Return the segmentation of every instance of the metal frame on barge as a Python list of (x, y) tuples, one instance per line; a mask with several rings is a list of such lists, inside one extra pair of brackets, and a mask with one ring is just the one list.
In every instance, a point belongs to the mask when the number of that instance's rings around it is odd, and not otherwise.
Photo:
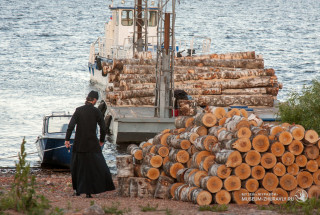
[[(118, 143), (127, 142), (138, 142), (146, 140), (165, 129), (174, 128), (173, 106), (174, 102), (173, 92), (174, 88), (173, 74), (174, 68), (174, 58), (181, 47), (181, 43), (176, 47), (175, 34), (175, 4), (176, 0), (158, 0), (158, 7), (149, 7), (148, 0), (134, 0), (134, 6), (127, 7), (127, 6), (116, 7), (112, 5), (109, 7), (112, 12), (112, 18), (105, 26), (105, 38), (100, 38), (91, 45), (89, 63), (90, 81), (93, 83), (105, 93), (107, 87), (114, 85), (108, 81), (108, 72), (104, 77), (101, 65), (104, 62), (111, 64), (114, 59), (130, 59), (136, 56), (152, 58), (156, 61), (156, 69), (155, 106), (145, 106), (134, 107), (124, 106), (117, 106), (107, 103), (108, 108), (106, 120), (111, 119), (110, 130), (114, 137), (114, 141)], [(259, 115), (262, 118), (274, 120), (276, 111), (272, 108), (267, 110), (264, 107)], [(198, 54), (205, 54), (209, 53), (210, 49), (211, 40), (207, 38), (202, 38), (202, 50)], [(194, 38), (190, 44), (189, 54), (193, 56), (194, 44)], [(156, 25), (154, 25), (154, 17), (156, 17)]]

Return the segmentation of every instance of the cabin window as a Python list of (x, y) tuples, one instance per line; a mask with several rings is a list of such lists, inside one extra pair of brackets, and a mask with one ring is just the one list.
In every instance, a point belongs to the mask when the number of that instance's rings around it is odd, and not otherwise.
[(151, 11), (150, 10), (149, 15), (148, 25), (151, 27), (157, 26), (157, 11)]
[(72, 117), (67, 117), (61, 116), (63, 117), (49, 117), (48, 119), (47, 130), (48, 128), (48, 133), (65, 133), (67, 130), (69, 122), (71, 118)]
[(121, 24), (124, 26), (132, 26), (133, 24), (133, 11), (131, 10), (123, 10), (121, 13)]

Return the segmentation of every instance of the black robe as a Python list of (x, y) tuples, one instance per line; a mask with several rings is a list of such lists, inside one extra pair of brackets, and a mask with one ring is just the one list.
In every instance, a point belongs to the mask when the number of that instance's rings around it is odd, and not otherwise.
[(77, 191), (77, 193), (95, 194), (107, 191), (110, 191), (115, 189), (110, 171), (103, 156), (96, 134), (97, 124), (99, 124), (100, 130), (100, 142), (104, 142), (106, 133), (105, 123), (101, 112), (90, 103), (77, 108), (70, 121), (66, 135), (66, 141), (70, 140), (71, 134), (77, 124), (74, 144), (72, 148), (71, 170), (73, 189)]

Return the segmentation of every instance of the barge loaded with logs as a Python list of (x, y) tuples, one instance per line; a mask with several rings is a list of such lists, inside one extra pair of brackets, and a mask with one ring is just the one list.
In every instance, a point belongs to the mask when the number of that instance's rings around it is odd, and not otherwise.
[[(107, 105), (106, 121), (116, 143), (146, 141), (165, 129), (174, 128), (175, 118), (179, 115), (192, 115), (199, 114), (206, 106), (222, 107), (226, 110), (235, 107), (255, 114), (264, 120), (275, 120), (277, 111), (275, 106), (278, 92), (282, 87), (277, 78), (274, 69), (264, 67), (264, 60), (262, 56), (252, 51), (221, 54), (211, 54), (211, 38), (195, 37), (188, 43), (175, 40), (175, 0), (170, 1), (166, 0), (153, 1), (149, 4), (149, 0), (136, 0), (127, 2), (122, 1), (122, 5), (115, 7), (113, 1), (109, 8), (112, 13), (112, 18), (105, 24), (105, 37), (98, 38), (96, 42), (91, 44), (89, 62), (90, 81), (97, 87), (104, 96), (104, 100)], [(201, 48), (195, 49), (198, 44), (202, 44)]]

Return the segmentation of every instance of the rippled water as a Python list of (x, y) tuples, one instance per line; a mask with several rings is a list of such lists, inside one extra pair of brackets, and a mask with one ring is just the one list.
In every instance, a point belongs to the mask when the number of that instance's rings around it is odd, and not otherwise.
[[(56, 111), (66, 110), (72, 113), (77, 106), (82, 105), (87, 92), (94, 87), (89, 85), (89, 76), (87, 65), (90, 44), (104, 33), (104, 22), (109, 18), (110, 14), (108, 7), (111, 1), (101, 0), (90, 1), (72, 0), (27, 0), (23, 1), (13, 0), (1, 0), (0, 9), (0, 67), (1, 71), (0, 82), (0, 158), (16, 155), (23, 137), (27, 139), (27, 151), (36, 152), (34, 141), (41, 132), (43, 115)], [(278, 95), (279, 100), (285, 100), (289, 92), (294, 89), (301, 89), (304, 84), (310, 84), (311, 79), (320, 79), (320, 0), (306, 0), (302, 1), (294, 0), (222, 0), (200, 0), (194, 1), (180, 0), (181, 4), (177, 6), (176, 35), (177, 39), (191, 40), (192, 36), (206, 36), (212, 38), (212, 52), (219, 53), (254, 50), (258, 54), (263, 54), (265, 61), (265, 66), (274, 68), (279, 79), (284, 85), (284, 89)], [(104, 149), (104, 153), (109, 165), (114, 170), (115, 155), (120, 152), (115, 146), (110, 145)], [(14, 158), (0, 161), (0, 166), (14, 166)], [(39, 160), (37, 155), (30, 155), (31, 166), (39, 166)]]

